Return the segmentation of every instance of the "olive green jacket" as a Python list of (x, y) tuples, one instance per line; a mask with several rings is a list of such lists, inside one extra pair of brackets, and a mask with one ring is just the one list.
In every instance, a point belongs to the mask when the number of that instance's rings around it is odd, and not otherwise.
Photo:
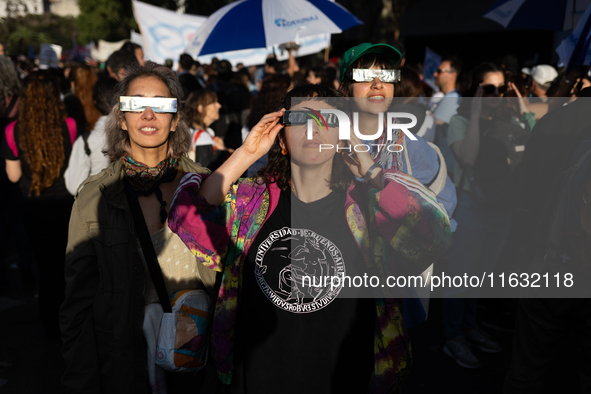
[[(60, 310), (60, 322), (63, 344), (63, 353), (67, 366), (62, 382), (71, 393), (138, 393), (145, 394), (148, 381), (146, 348), (142, 330), (145, 303), (144, 299), (145, 273), (138, 249), (134, 224), (124, 189), (122, 160), (118, 160), (98, 174), (87, 179), (78, 190), (71, 214), (65, 269), (66, 296)], [(184, 157), (179, 161), (182, 171), (208, 174), (209, 170)], [(215, 275), (202, 281), (215, 281)]]

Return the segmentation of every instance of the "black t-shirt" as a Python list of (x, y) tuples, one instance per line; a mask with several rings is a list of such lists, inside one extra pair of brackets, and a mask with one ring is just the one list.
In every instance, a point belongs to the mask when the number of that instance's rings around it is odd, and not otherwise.
[[(46, 200), (72, 198), (65, 186), (65, 182), (63, 177), (64, 173), (67, 168), (72, 148), (70, 133), (66, 122), (63, 122), (62, 129), (62, 135), (64, 143), (64, 148), (65, 158), (60, 171), (60, 177), (49, 187), (41, 191), (39, 198)], [(7, 160), (20, 160), (21, 164), (22, 174), (19, 184), (24, 196), (28, 196), (32, 178), (32, 176), (29, 164), (24, 158), (24, 153), (20, 147), (19, 138), (19, 125), (17, 121), (14, 127), (14, 138), (17, 149), (18, 156), (15, 156), (13, 152), (8, 145), (5, 133), (0, 144), (0, 156)]]
[(375, 305), (372, 299), (343, 298), (344, 289), (331, 285), (315, 287), (324, 276), (347, 275), (363, 275), (365, 264), (347, 224), (344, 209), (345, 193), (334, 192), (322, 199), (308, 204), (303, 203), (290, 192), (282, 192), (278, 205), (261, 229), (249, 251), (243, 274), (243, 289), (237, 333), (236, 377), (233, 381), (232, 392), (260, 393), (299, 393), (365, 392), (373, 369), (373, 350), (375, 319)]

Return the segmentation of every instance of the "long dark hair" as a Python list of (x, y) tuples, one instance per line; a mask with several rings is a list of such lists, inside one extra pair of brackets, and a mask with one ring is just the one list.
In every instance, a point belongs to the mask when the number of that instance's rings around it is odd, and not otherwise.
[[(280, 141), (286, 144), (285, 129), (281, 129), (275, 141), (268, 154), (268, 161), (267, 165), (259, 170), (257, 174), (259, 181), (267, 184), (274, 183), (282, 190), (288, 190), (291, 177), (291, 171), (290, 154), (283, 155), (281, 151)], [(333, 107), (337, 108), (339, 100), (343, 100), (344, 95), (332, 88), (322, 85), (303, 84), (293, 89), (286, 94), (280, 104), (278, 109), (284, 108), (288, 110), (293, 106), (303, 102), (312, 101), (321, 101)], [(354, 179), (352, 174), (341, 154), (335, 154), (333, 161), (331, 176), (327, 181), (331, 190), (336, 191), (346, 191), (347, 188)]]
[(66, 113), (65, 107), (60, 98), (60, 92), (56, 81), (48, 71), (44, 70), (31, 72), (24, 80), (24, 94), (20, 103), (18, 121), (20, 136), (19, 144), (25, 160), (29, 165), (32, 177), (29, 191), (29, 195), (39, 196), (42, 191), (53, 185), (60, 176), (61, 169), (66, 159), (64, 147), (63, 126)]
[[(504, 71), (501, 67), (489, 62), (483, 62), (476, 66), (467, 77), (467, 87), (463, 97), (474, 97), (477, 89), (484, 79), (486, 74), (500, 72), (505, 76)], [(458, 114), (466, 118), (470, 119), (472, 99), (462, 100), (462, 101), (458, 109)]]
[(99, 111), (95, 106), (93, 102), (93, 88), (98, 79), (98, 76), (94, 69), (87, 65), (78, 65), (71, 70), (69, 77), (69, 81), (74, 84), (74, 94), (80, 101), (84, 109), (84, 114), (87, 130), (93, 130), (96, 123), (102, 114)]

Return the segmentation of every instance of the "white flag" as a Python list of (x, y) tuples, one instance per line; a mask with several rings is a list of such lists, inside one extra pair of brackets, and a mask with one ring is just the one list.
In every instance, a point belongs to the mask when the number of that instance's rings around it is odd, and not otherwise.
[(143, 50), (146, 60), (151, 60), (160, 64), (164, 64), (165, 59), (171, 59), (176, 62), (193, 36), (198, 30), (206, 18), (201, 16), (182, 14), (137, 1), (132, 1), (135, 18), (143, 38), (144, 44)]

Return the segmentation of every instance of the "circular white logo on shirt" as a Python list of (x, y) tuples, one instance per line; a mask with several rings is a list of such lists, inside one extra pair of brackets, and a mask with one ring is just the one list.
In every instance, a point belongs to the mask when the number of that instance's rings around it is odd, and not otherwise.
[(262, 291), (275, 306), (293, 313), (308, 313), (320, 310), (325, 307), (337, 297), (343, 286), (341, 281), (330, 279), (346, 275), (345, 266), (341, 251), (335, 244), (326, 238), (310, 230), (285, 228), (271, 232), (258, 248), (255, 259), (255, 277)]

